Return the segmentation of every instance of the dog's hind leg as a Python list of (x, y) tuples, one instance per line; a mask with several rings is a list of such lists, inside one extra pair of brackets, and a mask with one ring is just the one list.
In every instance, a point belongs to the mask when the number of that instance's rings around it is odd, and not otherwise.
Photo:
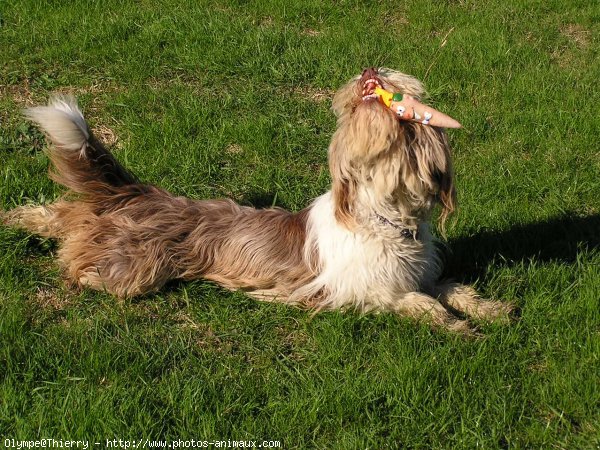
[(482, 299), (472, 287), (456, 283), (450, 282), (438, 285), (434, 288), (432, 293), (440, 302), (448, 307), (472, 317), (478, 319), (489, 321), (496, 321), (507, 322), (514, 307), (512, 304), (489, 300)]
[(52, 208), (46, 206), (26, 205), (14, 209), (2, 214), (2, 222), (8, 225), (24, 229), (33, 233), (46, 237), (56, 237), (56, 215)]
[(24, 229), (36, 234), (47, 235), (48, 222), (52, 213), (44, 206), (26, 205), (28, 206), (21, 206), (7, 212), (2, 213), (2, 221), (4, 224)]
[(424, 320), (429, 322), (435, 326), (439, 326), (455, 332), (469, 334), (473, 331), (469, 324), (466, 320), (461, 320), (452, 314), (436, 299), (425, 294), (417, 292), (410, 292), (401, 297), (398, 301), (395, 302), (393, 308), (395, 312), (404, 316), (408, 316), (420, 320)]
[[(165, 209), (156, 217), (149, 216), (148, 220), (139, 222), (130, 218), (137, 213), (130, 208), (100, 216), (86, 215), (86, 221), (69, 232), (62, 241), (58, 254), (58, 258), (67, 278), (80, 286), (105, 291), (120, 297), (131, 297), (159, 290), (170, 279), (176, 278), (179, 273), (176, 266), (175, 255), (182, 236), (187, 230), (180, 228), (169, 234), (169, 229), (159, 218), (167, 215)], [(139, 208), (152, 209), (155, 204), (143, 202)]]
[(74, 228), (82, 224), (89, 210), (89, 205), (81, 202), (70, 202), (60, 200), (48, 205), (29, 205), (21, 206), (0, 214), (0, 219), (4, 224), (23, 229), (35, 234), (45, 237), (62, 239), (67, 235), (72, 232)]

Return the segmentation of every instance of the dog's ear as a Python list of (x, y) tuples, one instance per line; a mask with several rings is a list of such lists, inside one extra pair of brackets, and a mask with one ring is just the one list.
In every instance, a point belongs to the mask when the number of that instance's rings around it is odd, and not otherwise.
[(332, 102), (331, 108), (337, 119), (339, 119), (350, 114), (361, 97), (357, 83), (360, 77), (355, 77), (337, 91)]
[(350, 230), (354, 229), (356, 225), (356, 220), (353, 214), (352, 210), (356, 195), (356, 186), (353, 180), (348, 179), (334, 180), (332, 191), (335, 208), (335, 216), (338, 222)]
[(357, 183), (356, 174), (354, 174), (351, 163), (348, 159), (348, 155), (342, 144), (343, 140), (337, 132), (330, 145), (329, 154), (329, 164), (332, 181), (332, 193), (334, 205), (334, 214), (337, 221), (351, 231), (357, 225), (353, 210), (357, 194)]
[(452, 165), (449, 146), (446, 134), (443, 129), (429, 126), (410, 126), (404, 127), (410, 165), (416, 173), (418, 178), (430, 193), (435, 194), (442, 207), (442, 211), (440, 215), (440, 228), (444, 231), (445, 222), (449, 215), (454, 211), (456, 203), (456, 194), (454, 186)]
[(456, 193), (453, 180), (452, 166), (445, 171), (438, 175), (440, 187), (439, 195), (439, 199), (442, 206), (442, 211), (439, 218), (440, 227), (443, 233), (445, 230), (445, 224), (448, 217), (455, 209), (456, 205)]

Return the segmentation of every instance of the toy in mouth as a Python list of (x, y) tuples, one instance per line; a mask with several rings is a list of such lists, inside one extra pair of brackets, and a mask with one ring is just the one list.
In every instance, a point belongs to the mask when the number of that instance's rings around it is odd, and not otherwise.
[(383, 88), (381, 81), (377, 78), (375, 69), (368, 69), (363, 72), (362, 80), (362, 101), (368, 101), (377, 100), (382, 104), (389, 108), (397, 115), (398, 119), (408, 121), (445, 128), (462, 128), (460, 123), (446, 114), (440, 112), (433, 108), (423, 104), (411, 95), (399, 93), (393, 93)]

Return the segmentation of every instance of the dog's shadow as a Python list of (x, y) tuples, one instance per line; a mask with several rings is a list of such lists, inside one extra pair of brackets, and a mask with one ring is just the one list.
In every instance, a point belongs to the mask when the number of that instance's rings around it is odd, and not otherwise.
[(272, 194), (267, 192), (259, 191), (251, 191), (243, 197), (239, 202), (243, 205), (249, 206), (260, 209), (267, 208), (276, 207), (290, 210), (289, 209), (288, 205), (281, 201), (281, 200), (276, 194)]
[(468, 236), (463, 236), (451, 239), (447, 243), (448, 251), (446, 252), (444, 277), (468, 282), (472, 282), (483, 277), (489, 264), (497, 261), (506, 266), (512, 266), (529, 261), (545, 263), (553, 261), (568, 264), (573, 263), (584, 249), (593, 250), (600, 248), (600, 214), (583, 217), (566, 214), (564, 216), (539, 222), (515, 226), (503, 231), (484, 231)]

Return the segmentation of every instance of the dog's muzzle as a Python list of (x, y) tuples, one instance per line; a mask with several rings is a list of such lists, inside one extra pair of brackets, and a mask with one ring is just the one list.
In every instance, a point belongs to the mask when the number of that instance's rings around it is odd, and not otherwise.
[(370, 100), (378, 100), (378, 95), (374, 93), (376, 88), (382, 88), (383, 84), (378, 76), (377, 70), (373, 68), (369, 68), (364, 70), (359, 81), (359, 84), (362, 88), (362, 97), (363, 101)]

